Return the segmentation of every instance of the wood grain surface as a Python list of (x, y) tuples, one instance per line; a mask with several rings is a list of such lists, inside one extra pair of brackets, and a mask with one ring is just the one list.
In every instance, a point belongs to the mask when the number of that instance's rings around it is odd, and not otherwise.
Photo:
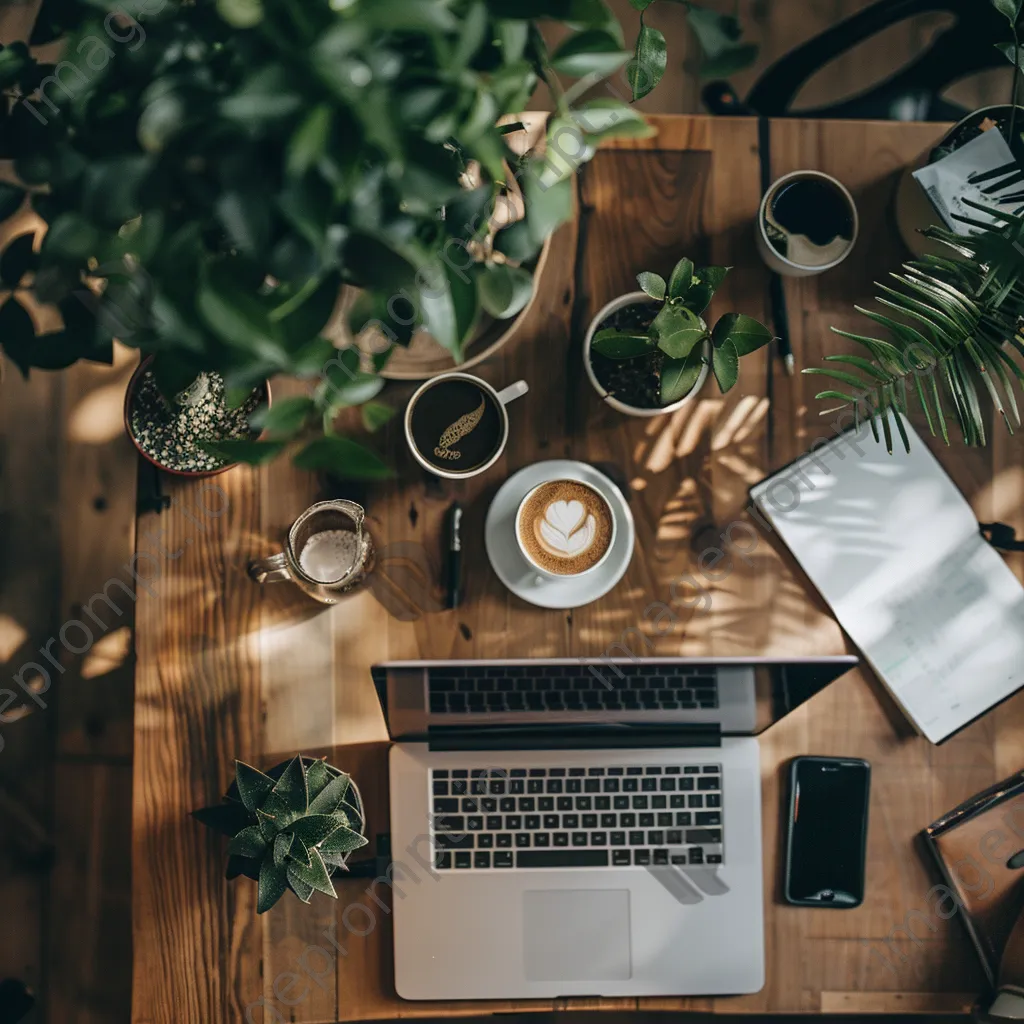
[[(238, 468), (203, 484), (169, 483), (174, 507), (139, 523), (139, 536), (161, 535), (139, 573), (133, 820), (133, 1019), (137, 1024), (187, 1021), (329, 1021), (551, 1009), (550, 1003), (408, 1003), (394, 993), (387, 892), (355, 880), (339, 884), (339, 903), (319, 898), (308, 908), (289, 898), (257, 919), (253, 884), (223, 880), (224, 843), (189, 819), (189, 811), (218, 799), (230, 780), (234, 757), (266, 767), (297, 751), (330, 751), (334, 763), (355, 773), (367, 799), (371, 833), (387, 830), (384, 726), (368, 671), (384, 658), (598, 655), (617, 641), (658, 654), (834, 654), (848, 650), (843, 635), (788, 555), (751, 528), (743, 512), (748, 487), (829, 432), (818, 416), (814, 380), (787, 377), (769, 350), (744, 360), (738, 386), (724, 398), (708, 383), (698, 401), (674, 414), (645, 421), (628, 419), (600, 404), (581, 371), (581, 338), (592, 314), (646, 268), (665, 272), (683, 254), (734, 267), (712, 310), (767, 316), (767, 274), (754, 253), (753, 218), (760, 196), (756, 124), (746, 119), (658, 118), (659, 136), (604, 151), (579, 176), (579, 216), (557, 234), (541, 293), (518, 342), (478, 369), (496, 387), (523, 377), (532, 390), (510, 407), (511, 440), (501, 461), (480, 478), (440, 482), (417, 469), (394, 424), (376, 439), (400, 473), (395, 482), (370, 488), (330, 485), (281, 463), (258, 470)], [(728, 999), (562, 1000), (555, 1009), (883, 1012), (960, 1012), (980, 988), (980, 975), (958, 922), (922, 914), (933, 879), (913, 840), (938, 813), (1022, 765), (1024, 699), (1010, 701), (939, 748), (914, 735), (869, 671), (852, 671), (762, 736), (767, 982), (760, 994)], [(605, 598), (568, 612), (538, 610), (507, 593), (487, 565), (482, 534), (487, 505), (507, 475), (539, 459), (564, 457), (592, 461), (627, 488), (637, 527), (636, 551), (624, 580)], [(839, 349), (826, 326), (851, 322), (853, 302), (869, 299), (874, 279), (903, 260), (889, 208), (897, 171), (942, 134), (941, 125), (786, 122), (772, 125), (772, 170), (817, 167), (839, 176), (856, 194), (862, 239), (846, 264), (822, 277), (786, 283), (797, 366)], [(785, 906), (778, 897), (781, 771), (788, 758), (806, 752), (867, 757), (874, 766), (867, 897), (862, 907), (842, 913)], [(245, 577), (246, 561), (277, 551), (289, 523), (315, 498), (342, 494), (363, 502), (381, 554), (370, 586), (330, 609), (315, 605), (288, 584), (259, 587)], [(935, 449), (983, 518), (997, 516), (1024, 529), (1024, 444), (996, 429), (988, 450)], [(456, 612), (441, 609), (441, 517), (455, 498), (465, 506), (465, 602)], [(731, 572), (715, 580), (703, 555), (736, 522)], [(659, 637), (649, 610), (656, 601), (669, 603), (676, 621)], [(400, 409), (412, 389), (393, 384), (383, 398)]]

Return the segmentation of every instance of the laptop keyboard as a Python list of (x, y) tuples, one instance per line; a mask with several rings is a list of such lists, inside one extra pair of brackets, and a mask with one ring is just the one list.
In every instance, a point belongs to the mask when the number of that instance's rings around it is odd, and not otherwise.
[(713, 667), (638, 662), (625, 664), (565, 665), (496, 666), (490, 665), (439, 666), (428, 668), (429, 707), (432, 714), (541, 711), (686, 710), (713, 710), (719, 707), (717, 681)]
[(721, 765), (689, 765), (677, 766), (431, 769), (431, 815), (435, 865), (438, 870), (475, 870), (529, 868), (619, 867), (661, 865), (721, 865), (723, 860)]

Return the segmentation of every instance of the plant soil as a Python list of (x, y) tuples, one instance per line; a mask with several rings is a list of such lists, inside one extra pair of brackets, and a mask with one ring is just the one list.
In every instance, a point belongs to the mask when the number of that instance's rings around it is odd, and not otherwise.
[[(666, 357), (658, 348), (647, 354), (626, 360), (610, 359), (591, 349), (589, 358), (596, 378), (612, 397), (635, 408), (650, 409), (661, 408), (661, 369)], [(595, 332), (607, 328), (643, 332), (647, 330), (660, 309), (659, 303), (634, 303), (617, 310), (598, 324)]]

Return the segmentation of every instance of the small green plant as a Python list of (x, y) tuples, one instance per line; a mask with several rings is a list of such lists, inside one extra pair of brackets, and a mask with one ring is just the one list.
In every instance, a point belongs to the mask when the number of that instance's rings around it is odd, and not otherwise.
[(331, 878), (337, 869), (345, 870), (350, 853), (366, 844), (361, 797), (350, 777), (322, 760), (297, 756), (266, 773), (236, 760), (236, 777), (222, 804), (193, 812), (201, 823), (232, 837), (228, 849), (228, 879), (243, 874), (258, 881), (257, 913), (265, 913), (290, 889), (307, 904), (316, 890), (337, 899)]
[(665, 406), (680, 400), (692, 390), (708, 360), (706, 343), (710, 341), (712, 370), (722, 392), (730, 390), (737, 383), (739, 358), (764, 347), (772, 338), (771, 331), (754, 318), (738, 313), (723, 314), (711, 329), (702, 316), (730, 268), (726, 267), (696, 268), (691, 260), (684, 258), (677, 263), (668, 281), (656, 273), (643, 272), (636, 276), (640, 287), (653, 299), (663, 304), (648, 326), (636, 328), (607, 327), (598, 331), (591, 342), (593, 351), (609, 360), (649, 359), (660, 379), (660, 405)]

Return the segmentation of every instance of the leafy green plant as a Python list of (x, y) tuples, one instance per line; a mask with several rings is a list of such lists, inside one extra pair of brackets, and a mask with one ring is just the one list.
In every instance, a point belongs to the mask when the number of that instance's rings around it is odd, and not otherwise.
[(646, 357), (657, 361), (660, 378), (660, 403), (664, 406), (680, 400), (693, 389), (707, 360), (706, 343), (710, 341), (712, 369), (721, 391), (728, 392), (738, 380), (739, 358), (763, 347), (772, 339), (771, 331), (754, 318), (738, 313), (723, 314), (711, 329), (702, 316), (730, 268), (724, 267), (695, 268), (693, 262), (685, 258), (677, 263), (668, 281), (656, 273), (642, 272), (636, 277), (644, 293), (663, 304), (648, 327), (642, 331), (609, 327), (597, 331), (591, 342), (592, 350), (611, 360), (629, 360)]
[(987, 440), (980, 392), (985, 391), (1011, 433), (1021, 422), (1015, 390), (1024, 383), (1024, 218), (964, 201), (998, 219), (995, 224), (965, 218), (979, 233), (962, 236), (939, 227), (928, 228), (924, 234), (950, 249), (949, 256), (928, 256), (903, 264), (902, 273), (890, 273), (893, 285), (878, 283), (877, 301), (886, 311), (854, 307), (884, 330), (882, 336), (868, 336), (832, 328), (833, 332), (857, 342), (866, 354), (825, 356), (828, 366), (806, 368), (803, 373), (828, 377), (843, 386), (818, 392), (817, 399), (835, 399), (854, 410), (855, 418), (868, 417), (877, 441), (880, 427), (889, 451), (893, 450), (893, 423), (907, 451), (910, 443), (899, 414), (908, 415), (909, 393), (913, 391), (933, 436), (941, 435), (947, 446), (950, 442), (947, 420), (954, 419), (966, 445), (985, 445)]
[(243, 874), (258, 881), (257, 913), (267, 912), (289, 888), (306, 904), (317, 890), (337, 899), (331, 878), (337, 870), (345, 870), (350, 853), (368, 843), (363, 833), (364, 812), (358, 791), (350, 777), (322, 760), (297, 756), (266, 773), (236, 760), (236, 777), (222, 804), (193, 812), (198, 821), (230, 837), (227, 878)]
[[(33, 43), (64, 37), (63, 61), (41, 65), (22, 43), (0, 49), (0, 86), (8, 100), (0, 115), (0, 159), (12, 159), (21, 185), (0, 185), (0, 219), (28, 203), (47, 226), (37, 249), (27, 233), (14, 238), (0, 258), (0, 277), (10, 295), (0, 310), (0, 345), (19, 369), (60, 369), (82, 358), (111, 361), (113, 337), (156, 357), (152, 368), (165, 395), (174, 395), (205, 370), (223, 374), (233, 403), (269, 375), (286, 374), (309, 382), (305, 398), (275, 404), (267, 419), (268, 441), (239, 443), (231, 457), (258, 463), (289, 449), (300, 466), (322, 466), (341, 476), (380, 475), (380, 459), (354, 439), (330, 440), (343, 410), (373, 400), (383, 385), (377, 375), (393, 350), (423, 326), (458, 359), (482, 312), (510, 316), (523, 304), (532, 261), (551, 232), (572, 214), (571, 176), (604, 136), (650, 132), (642, 117), (625, 103), (563, 88), (561, 75), (590, 85), (629, 59), (618, 23), (602, 0), (111, 0), (45, 0)], [(497, 126), (504, 116), (519, 114), (542, 77), (555, 97), (544, 153), (521, 154), (510, 142), (517, 125)], [(372, 356), (342, 353), (323, 335), (344, 284), (362, 290), (348, 318), (353, 335), (370, 325), (380, 343)], [(60, 311), (63, 328), (37, 337), (25, 296)], [(511, 194), (521, 195), (526, 215), (495, 232), (491, 214)], [(536, 20), (563, 19), (574, 31), (551, 53)]]
[[(757, 44), (742, 41), (742, 29), (736, 16), (722, 14), (686, 0), (670, 0), (684, 5), (688, 22), (700, 48), (702, 57), (698, 73), (703, 77), (727, 77), (755, 62), (758, 52)], [(631, 6), (640, 12), (640, 25), (632, 60), (626, 68), (634, 102), (650, 93), (660, 81), (667, 67), (667, 46), (664, 34), (646, 23), (644, 14), (656, 0), (630, 0)]]

